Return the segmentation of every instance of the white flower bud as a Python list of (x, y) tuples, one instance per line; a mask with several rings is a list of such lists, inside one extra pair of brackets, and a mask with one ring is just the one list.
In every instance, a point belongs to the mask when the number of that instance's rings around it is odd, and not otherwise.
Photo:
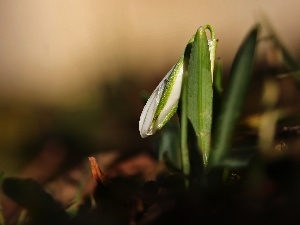
[(155, 133), (157, 129), (158, 130), (173, 116), (177, 109), (178, 104), (181, 93), (182, 82), (183, 78), (183, 54), (179, 60), (166, 75), (156, 88), (148, 100), (144, 108), (140, 117), (139, 126), (139, 130), (142, 138), (144, 138)]

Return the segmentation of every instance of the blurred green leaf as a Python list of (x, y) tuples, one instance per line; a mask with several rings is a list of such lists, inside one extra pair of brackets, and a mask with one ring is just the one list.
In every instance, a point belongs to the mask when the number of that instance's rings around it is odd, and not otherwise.
[(227, 86), (224, 93), (224, 97), (221, 109), (220, 114), (217, 119), (212, 149), (209, 160), (209, 165), (214, 166), (221, 163), (221, 161), (225, 158), (231, 147), (234, 130), (244, 103), (248, 87), (252, 72), (253, 63), (255, 55), (255, 51), (257, 42), (257, 38), (259, 31), (260, 27), (258, 25), (253, 28), (244, 41), (241, 45), (235, 57), (232, 67)]
[(187, 107), (188, 102), (187, 95), (187, 88), (188, 82), (187, 84), (188, 74), (188, 69), (191, 52), (192, 46), (192, 44), (194, 40), (195, 35), (193, 35), (193, 36), (189, 41), (186, 47), (184, 52), (183, 71), (183, 77), (181, 93), (180, 102), (180, 106), (177, 111), (178, 114), (180, 119), (180, 144), (181, 150), (182, 168), (183, 172), (185, 175), (189, 175), (190, 171), (190, 161), (189, 157), (188, 140), (188, 128)]
[(214, 76), (213, 87), (215, 91), (214, 93), (219, 94), (217, 95), (221, 95), (223, 90), (223, 65), (221, 60), (219, 59), (218, 58), (214, 72)]
[(187, 70), (188, 62), (187, 58), (189, 58), (191, 48), (191, 44), (189, 44), (187, 48), (188, 52), (187, 57), (185, 57), (184, 64), (184, 68), (183, 81), (181, 93), (180, 106), (180, 110), (178, 110), (180, 121), (180, 137), (181, 153), (182, 165), (183, 173), (187, 175), (189, 175), (190, 171), (189, 152), (188, 147), (188, 128), (187, 107), (187, 102), (188, 104), (187, 95), (187, 75), (188, 77)]

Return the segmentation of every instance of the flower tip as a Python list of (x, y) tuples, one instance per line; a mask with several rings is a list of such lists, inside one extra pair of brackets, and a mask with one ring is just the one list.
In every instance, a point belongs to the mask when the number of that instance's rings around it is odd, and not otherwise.
[(147, 130), (149, 131), (147, 131), (142, 128), (140, 128), (140, 136), (143, 138), (145, 138), (149, 136), (154, 134), (156, 132), (150, 129)]
[(140, 130), (140, 134), (141, 138), (145, 138), (149, 136), (147, 133), (143, 132)]

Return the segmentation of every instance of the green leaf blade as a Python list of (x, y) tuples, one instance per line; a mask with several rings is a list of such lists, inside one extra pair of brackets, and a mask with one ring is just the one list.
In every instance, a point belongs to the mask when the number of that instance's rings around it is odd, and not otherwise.
[(188, 111), (188, 117), (194, 129), (197, 136), (200, 149), (203, 156), (203, 161), (206, 165), (210, 147), (210, 143), (212, 120), (212, 102), (213, 96), (212, 79), (211, 68), (210, 55), (207, 36), (206, 37), (205, 27), (200, 27), (197, 31), (195, 37), (192, 47), (189, 63), (188, 72)]
[(231, 147), (231, 143), (236, 123), (237, 123), (245, 98), (247, 92), (248, 86), (252, 73), (252, 69), (254, 60), (257, 41), (259, 30), (259, 26), (255, 26), (251, 31), (241, 45), (238, 51), (234, 60), (231, 72), (229, 76), (227, 87), (224, 93), (224, 97), (218, 118), (216, 124), (214, 137), (213, 144), (211, 152), (209, 159), (209, 166), (214, 166), (220, 164), (224, 160), (228, 153)]

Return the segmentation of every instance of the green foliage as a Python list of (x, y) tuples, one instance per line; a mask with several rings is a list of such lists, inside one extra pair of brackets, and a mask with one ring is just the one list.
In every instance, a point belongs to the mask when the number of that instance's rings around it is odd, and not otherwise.
[(210, 156), (209, 161), (210, 166), (214, 166), (220, 164), (224, 159), (230, 150), (232, 137), (233, 137), (234, 129), (239, 118), (243, 105), (245, 101), (245, 98), (252, 73), (252, 69), (254, 60), (258, 34), (259, 30), (259, 26), (255, 26), (249, 34), (245, 40), (240, 47), (237, 53), (233, 63), (231, 72), (229, 75), (229, 80), (226, 88), (223, 97), (220, 115), (218, 117), (216, 125), (216, 134), (214, 135), (213, 146), (212, 152)]
[[(141, 135), (145, 137), (161, 129), (155, 140), (154, 148), (159, 166), (155, 180), (145, 181), (139, 176), (128, 176), (106, 177), (104, 172), (98, 173), (97, 187), (82, 200), (83, 184), (79, 185), (73, 204), (68, 208), (64, 208), (35, 180), (0, 176), (3, 193), (23, 208), (19, 223), (24, 225), (57, 224), (81, 225), (104, 224), (116, 225), (125, 224), (148, 225), (165, 224), (299, 224), (300, 184), (299, 136), (300, 132), (300, 106), (297, 100), (285, 102), (283, 90), (291, 88), (299, 95), (299, 65), (283, 45), (269, 26), (268, 38), (261, 38), (261, 30), (266, 27), (257, 25), (252, 28), (239, 47), (226, 80), (221, 59), (215, 62), (216, 39), (213, 29), (209, 24), (199, 28), (189, 41), (179, 60), (159, 85), (146, 108), (140, 128)], [(278, 71), (268, 67), (267, 62), (263, 61), (264, 65), (259, 64), (257, 57), (258, 48), (266, 42), (271, 43), (281, 52), (282, 60)], [(128, 106), (120, 101), (119, 96), (115, 96), (119, 101), (109, 113), (118, 113), (118, 107), (124, 109)], [(76, 118), (70, 118), (66, 121), (71, 126)], [(211, 39), (207, 38), (206, 30), (211, 32)], [(172, 117), (176, 111), (179, 117)], [(0, 223), (5, 223), (1, 218)]]
[[(282, 63), (289, 71), (295, 82), (299, 82), (297, 76), (299, 68), (298, 64), (291, 56), (275, 34), (270, 25), (265, 26), (269, 29), (271, 38), (263, 38), (259, 41), (261, 25), (254, 26), (246, 37), (238, 50), (233, 62), (228, 78), (225, 83), (221, 59), (214, 62), (216, 44), (213, 28), (209, 24), (199, 28), (187, 45), (184, 54), (184, 69), (180, 102), (180, 106), (178, 113), (180, 121), (181, 137), (181, 150), (182, 170), (184, 174), (190, 175), (192, 165), (196, 161), (204, 164), (197, 167), (206, 170), (205, 167), (209, 169), (220, 166), (235, 168), (248, 166), (252, 157), (244, 157), (245, 151), (241, 150), (240, 157), (238, 153), (232, 158), (232, 149), (234, 148), (236, 136), (238, 131), (244, 127), (239, 125), (242, 123), (244, 109), (247, 105), (247, 98), (249, 98), (249, 87), (253, 82), (255, 76), (257, 48), (265, 42), (270, 42), (281, 51), (283, 61)], [(249, 145), (249, 143), (240, 143), (242, 149), (258, 149), (262, 150), (267, 147), (270, 148), (275, 142), (271, 140), (276, 136), (276, 123), (290, 116), (290, 111), (283, 111), (276, 108), (277, 97), (267, 101), (273, 101), (272, 106), (265, 106), (263, 100), (256, 102), (257, 107), (268, 107), (260, 112), (265, 115), (259, 117), (260, 125), (255, 125), (255, 131), (257, 136), (256, 140)], [(271, 87), (270, 78), (269, 80), (266, 75), (255, 82), (260, 82), (267, 87)], [(208, 39), (206, 33), (206, 29), (211, 30), (211, 40)], [(252, 125), (249, 122), (244, 131), (251, 130)], [(210, 43), (213, 39), (215, 44), (212, 52)], [(260, 90), (262, 93), (261, 99), (268, 89)], [(193, 171), (192, 174), (201, 174), (201, 170), (197, 172)], [(199, 151), (200, 156), (192, 152)], [(195, 160), (195, 157), (200, 157), (201, 159)], [(195, 147), (195, 138), (196, 136), (197, 142)], [(253, 119), (250, 115), (247, 119)], [(280, 90), (275, 90), (274, 94)], [(214, 65), (217, 69), (214, 71)], [(190, 124), (193, 128), (191, 131)], [(214, 79), (210, 79), (212, 75)]]

